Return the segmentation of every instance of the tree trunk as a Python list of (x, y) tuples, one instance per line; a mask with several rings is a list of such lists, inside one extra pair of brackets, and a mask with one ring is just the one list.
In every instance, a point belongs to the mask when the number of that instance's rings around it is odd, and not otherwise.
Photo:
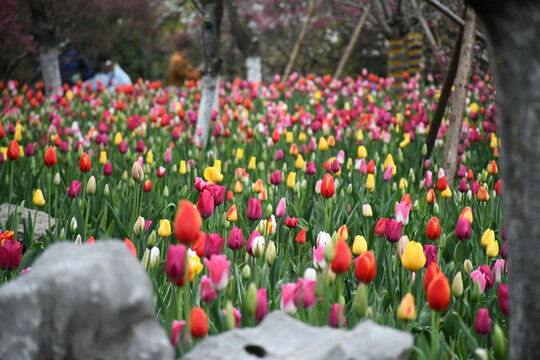
[(540, 179), (540, 128), (539, 124), (540, 114), (540, 56), (540, 4), (536, 1), (519, 0), (511, 1), (468, 0), (474, 6), (488, 33), (490, 56), (493, 60), (499, 132), (501, 138), (500, 165), (503, 180), (502, 207), (508, 247), (510, 311), (509, 327), (510, 359), (540, 359), (540, 353), (540, 285), (540, 271), (538, 271), (538, 254), (540, 254), (540, 223), (537, 218), (540, 213), (540, 202), (538, 198)]
[(219, 76), (222, 60), (219, 56), (219, 44), (220, 28), (223, 11), (222, 0), (201, 0), (203, 11), (203, 46), (204, 68), (204, 74), (201, 80), (202, 88), (201, 99), (197, 121), (197, 127), (195, 137), (195, 142), (201, 145), (204, 150), (207, 145), (210, 127), (212, 112), (216, 102), (215, 98), (218, 96), (219, 86)]
[(49, 46), (47, 45), (40, 46), (39, 55), (43, 79), (47, 95), (51, 94), (56, 90), (61, 87), (61, 78), (60, 74), (58, 57), (59, 55), (58, 46), (54, 45)]
[(457, 163), (457, 153), (464, 112), (466, 104), (467, 90), (472, 59), (475, 35), (476, 19), (473, 9), (466, 9), (465, 19), (466, 18), (460, 55), (459, 66), (457, 71), (455, 89), (452, 99), (452, 107), (448, 122), (448, 130), (446, 138), (445, 153), (443, 164), (447, 182), (449, 187), (453, 186)]
[(283, 81), (287, 81), (288, 77), (289, 77), (296, 62), (301, 48), (305, 38), (310, 23), (314, 13), (317, 4), (317, 0), (312, 0), (311, 4), (305, 19), (302, 29), (290, 58), (283, 75)]
[(398, 37), (389, 39), (388, 44), (388, 62), (387, 60), (388, 68), (388, 75), (394, 79), (393, 86), (393, 92), (396, 97), (400, 100), (404, 91), (403, 84), (403, 72), (405, 68), (404, 65), (404, 58), (405, 52), (403, 38)]
[(354, 30), (353, 34), (342, 57), (341, 58), (338, 66), (333, 77), (336, 79), (340, 78), (354, 48), (356, 44), (366, 19), (371, 7), (371, 3), (368, 3)]
[(231, 32), (233, 36), (235, 44), (244, 56), (245, 60), (247, 75), (247, 80), (257, 83), (262, 80), (262, 76), (260, 50), (259, 41), (244, 24), (239, 21), (238, 13), (236, 4), (234, 0), (224, 0), (226, 6), (230, 24)]
[(246, 60), (247, 80), (252, 82), (254, 83), (258, 83), (262, 81), (262, 76), (261, 57), (259, 56), (251, 56), (246, 58)]
[(436, 108), (431, 121), (429, 131), (425, 141), (427, 148), (427, 152), (421, 163), (420, 168), (423, 176), (425, 172), (425, 168), (424, 166), (425, 160), (430, 159), (441, 123), (443, 117), (451, 94), (451, 90), (454, 83), (459, 62), (459, 57), (461, 49), (463, 34), (463, 28), (461, 28), (456, 38), (455, 42), (449, 67), (448, 68)]
[(406, 35), (407, 62), (407, 71), (411, 77), (415, 76), (416, 74), (421, 72), (423, 68), (423, 40), (422, 33), (415, 32), (411, 32)]

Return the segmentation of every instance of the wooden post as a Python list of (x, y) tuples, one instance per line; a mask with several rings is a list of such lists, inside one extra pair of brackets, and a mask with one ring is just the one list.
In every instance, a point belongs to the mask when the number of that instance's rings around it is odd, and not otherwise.
[(462, 123), (466, 104), (467, 90), (472, 59), (475, 36), (476, 18), (473, 9), (466, 9), (465, 24), (463, 35), (463, 41), (461, 49), (459, 65), (456, 76), (455, 90), (452, 99), (452, 110), (449, 116), (448, 123), (448, 131), (446, 139), (445, 154), (443, 166), (449, 188), (453, 186), (457, 163), (457, 153)]
[(388, 58), (388, 75), (394, 79), (393, 86), (393, 92), (398, 99), (400, 99), (404, 91), (403, 84), (403, 76), (405, 57), (405, 51), (403, 38), (399, 37), (389, 39)]
[(312, 0), (311, 4), (305, 19), (302, 29), (288, 63), (286, 67), (285, 71), (283, 75), (283, 81), (287, 81), (287, 80), (290, 75), (298, 57), (301, 47), (303, 43), (308, 30), (309, 24), (313, 16), (317, 4), (317, 0)]
[(362, 29), (371, 7), (371, 3), (368, 3), (354, 30), (353, 34), (342, 57), (341, 58), (338, 66), (334, 74), (333, 78), (338, 79), (340, 78), (354, 48), (358, 39)]

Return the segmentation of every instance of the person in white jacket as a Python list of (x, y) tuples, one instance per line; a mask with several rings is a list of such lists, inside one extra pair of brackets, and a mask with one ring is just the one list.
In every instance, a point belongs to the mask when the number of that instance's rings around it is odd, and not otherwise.
[(97, 74), (89, 80), (93, 91), (97, 90), (98, 85), (98, 81), (100, 81), (102, 86), (106, 88), (111, 92), (115, 92), (115, 87), (118, 85), (128, 85), (133, 84), (128, 74), (116, 63), (112, 61), (110, 54), (101, 54), (98, 59), (99, 63), (99, 69)]

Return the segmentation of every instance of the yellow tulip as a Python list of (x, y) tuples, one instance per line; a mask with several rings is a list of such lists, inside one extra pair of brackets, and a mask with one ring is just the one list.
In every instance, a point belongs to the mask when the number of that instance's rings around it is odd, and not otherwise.
[(360, 145), (357, 150), (357, 157), (361, 159), (364, 158), (366, 158), (368, 155), (367, 150), (364, 145)]
[[(352, 158), (348, 158), (347, 161), (346, 167), (348, 171), (351, 171), (352, 169), (353, 164), (352, 162)], [(341, 169), (340, 170), (341, 172)]]
[(115, 146), (119, 146), (122, 141), (123, 141), (123, 137), (121, 133), (119, 132), (117, 132), (115, 136), (114, 143)]
[(256, 159), (253, 155), (250, 159), (248, 166), (248, 169), (251, 170), (255, 170), (256, 168)]
[(399, 184), (399, 189), (402, 190), (406, 188), (407, 188), (408, 184), (408, 182), (405, 178), (401, 178)]
[(450, 198), (452, 197), (452, 193), (448, 185), (445, 190), (441, 192), (441, 196), (444, 198)]
[(221, 172), (221, 164), (222, 164), (221, 160), (216, 159), (215, 161), (214, 159), (214, 164), (213, 166)]
[(489, 243), (486, 248), (486, 253), (488, 257), (496, 257), (499, 253), (499, 246), (498, 241), (494, 239), (494, 240)]
[(363, 141), (364, 139), (364, 135), (362, 130), (360, 129), (359, 129), (356, 134), (356, 140), (359, 141)]
[(238, 219), (238, 212), (237, 208), (235, 204), (234, 203), (228, 211), (226, 217), (227, 221), (232, 222), (236, 222)]
[(496, 133), (491, 133), (491, 137), (490, 146), (492, 148), (497, 148), (498, 144), (498, 140), (496, 135), (494, 134)]
[(366, 252), (367, 250), (367, 243), (366, 238), (360, 235), (356, 235), (354, 239), (352, 249), (353, 254), (358, 256)]
[[(25, 156), (24, 154), (24, 150), (22, 145), (19, 145), (19, 158), (23, 158)], [(19, 141), (18, 139), (17, 141)]]
[(170, 236), (171, 232), (171, 227), (170, 223), (168, 219), (163, 219), (165, 220), (160, 220), (160, 223), (158, 231), (158, 235), (165, 238)]
[(203, 267), (199, 257), (197, 256), (193, 256), (188, 259), (189, 271), (189, 282), (192, 282), (197, 275), (202, 271)]
[(32, 201), (35, 206), (40, 207), (44, 205), (45, 205), (45, 200), (42, 191), (39, 189), (37, 189), (34, 193)]
[(259, 193), (263, 191), (264, 187), (263, 183), (261, 179), (257, 179), (253, 186), (253, 190), (255, 193)]
[(293, 133), (291, 132), (286, 132), (286, 143), (289, 144), (293, 142)]
[(100, 153), (99, 162), (101, 165), (105, 165), (107, 162), (107, 153), (105, 151), (101, 151)]
[(180, 163), (179, 169), (179, 173), (183, 175), (187, 173), (186, 161), (185, 160), (181, 160)]
[(306, 133), (304, 132), (300, 132), (298, 136), (298, 141), (301, 142), (305, 142), (307, 137)]
[(290, 188), (294, 188), (296, 182), (295, 181), (296, 176), (296, 172), (289, 172), (287, 179), (287, 186)]
[(426, 257), (425, 257), (422, 244), (414, 241), (410, 241), (405, 247), (401, 260), (402, 263), (405, 268), (411, 271), (416, 271), (420, 269), (425, 265), (426, 261)]
[(0, 147), (0, 151), (3, 155), (4, 160), (8, 159), (7, 158), (7, 147)]
[(301, 154), (298, 154), (295, 164), (295, 168), (298, 169), (302, 169), (305, 163), (305, 162)]
[(477, 112), (479, 111), (479, 107), (477, 103), (471, 103), (469, 107), (471, 112)]
[(147, 152), (146, 157), (146, 163), (151, 164), (149, 165), (153, 164), (154, 160), (153, 159), (153, 154), (151, 150)]
[(234, 189), (235, 193), (241, 193), (243, 191), (243, 187), (241, 182), (237, 180), (234, 186)]
[(396, 167), (392, 156), (391, 154), (388, 154), (384, 162), (383, 167), (385, 171), (391, 164), (394, 168)]
[(406, 147), (410, 142), (410, 134), (408, 133), (404, 133), (404, 137), (403, 141), (400, 142), (399, 147), (402, 149)]
[(324, 137), (322, 135), (319, 139), (318, 148), (320, 151), (324, 151), (328, 150), (328, 143)]
[(239, 147), (236, 151), (236, 159), (238, 160), (242, 160), (244, 156), (244, 150), (240, 148)]
[(366, 182), (366, 189), (370, 191), (371, 192), (373, 192), (375, 187), (375, 182), (374, 175), (372, 174), (368, 174)]
[(481, 240), (481, 244), (485, 247), (487, 247), (491, 242), (495, 240), (495, 236), (494, 231), (488, 228), (489, 229), (486, 229), (482, 236)]
[(402, 320), (407, 321), (411, 321), (415, 320), (416, 316), (415, 301), (414, 297), (411, 293), (407, 293), (403, 298), (400, 303), (397, 310), (397, 317)]
[(208, 167), (204, 170), (203, 177), (208, 181), (215, 183), (219, 183), (223, 181), (223, 176), (219, 170), (216, 167), (212, 166), (213, 167)]

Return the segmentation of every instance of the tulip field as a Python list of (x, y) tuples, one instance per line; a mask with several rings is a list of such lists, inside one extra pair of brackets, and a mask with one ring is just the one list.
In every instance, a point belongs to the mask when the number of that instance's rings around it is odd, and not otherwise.
[[(157, 82), (143, 82), (94, 93), (84, 83), (64, 88), (47, 98), (41, 83), (31, 87), (14, 82), (0, 83), (2, 103), (0, 126), (0, 203), (12, 203), (8, 221), (0, 224), (0, 281), (7, 282), (31, 270), (33, 260), (54, 243), (67, 241), (85, 244), (111, 238), (120, 239), (141, 262), (153, 283), (156, 314), (180, 357), (204, 338), (237, 327), (255, 327), (270, 311), (281, 310), (310, 325), (351, 328), (366, 319), (411, 333), (414, 338), (413, 359), (507, 358), (508, 298), (505, 238), (500, 197), (502, 183), (498, 174), (499, 145), (494, 90), (489, 78), (474, 77), (470, 82), (465, 119), (461, 128), (457, 172), (451, 188), (442, 167), (447, 124), (443, 121), (430, 159), (423, 160), (427, 150), (425, 140), (441, 89), (432, 77), (406, 77), (406, 92), (401, 100), (392, 95), (392, 80), (364, 72), (360, 76), (340, 81), (318, 76), (276, 78), (268, 85), (239, 80), (222, 84), (212, 119), (208, 145), (203, 149), (197, 138), (197, 112), (201, 96), (200, 84), (192, 82), (181, 88), (168, 88)], [(39, 241), (33, 241), (34, 218), (21, 218), (19, 207), (39, 209), (56, 221)], [(17, 222), (24, 223), (23, 241), (17, 241)]]

